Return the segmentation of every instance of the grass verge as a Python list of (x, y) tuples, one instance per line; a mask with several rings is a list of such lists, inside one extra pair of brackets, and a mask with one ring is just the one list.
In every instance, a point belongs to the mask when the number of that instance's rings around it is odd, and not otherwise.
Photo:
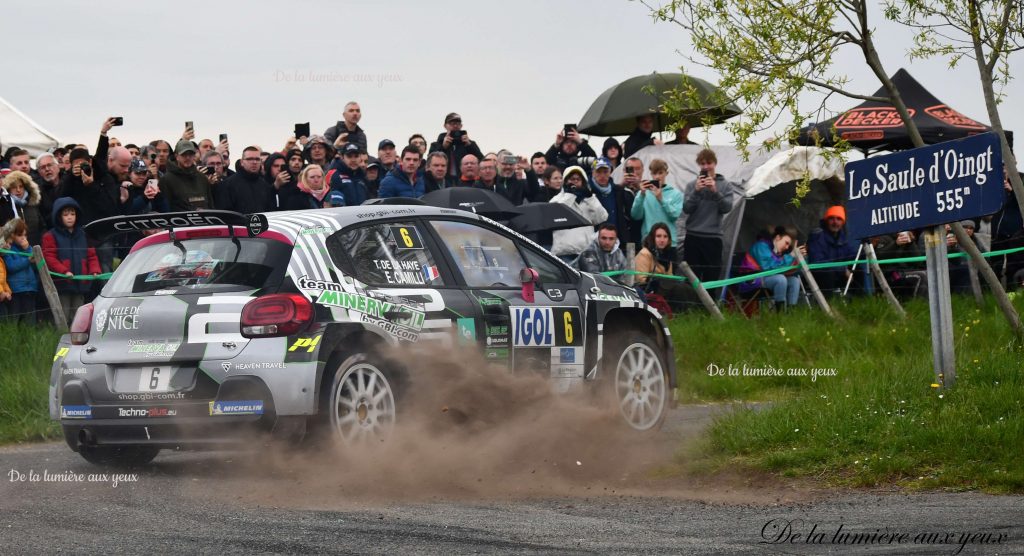
[[(801, 310), (749, 320), (731, 314), (724, 323), (701, 316), (687, 316), (670, 323), (677, 351), (682, 400), (775, 400), (768, 409), (737, 411), (718, 418), (711, 427), (696, 459), (687, 461), (690, 469), (717, 470), (744, 468), (788, 476), (820, 478), (829, 484), (850, 486), (897, 485), (913, 488), (957, 488), (1004, 492), (1024, 492), (1024, 461), (1019, 456), (1024, 443), (1024, 386), (1020, 346), (1014, 342), (1007, 323), (993, 303), (978, 309), (971, 298), (957, 297), (953, 300), (957, 370), (957, 386), (944, 391), (932, 387), (933, 377), (928, 304), (921, 300), (906, 304), (908, 318), (901, 322), (881, 299), (863, 299), (838, 307), (844, 319), (835, 323), (819, 311)], [(750, 368), (807, 369), (807, 376), (743, 376), (743, 364)], [(738, 368), (740, 376), (709, 376), (709, 364)], [(836, 370), (834, 375), (810, 376), (813, 368)], [(1024, 303), (1015, 299), (1019, 312)]]
[(47, 400), (50, 371), (54, 353), (61, 334), (49, 326), (26, 326), (0, 321), (0, 444), (59, 438), (60, 429), (56, 422), (50, 420)]

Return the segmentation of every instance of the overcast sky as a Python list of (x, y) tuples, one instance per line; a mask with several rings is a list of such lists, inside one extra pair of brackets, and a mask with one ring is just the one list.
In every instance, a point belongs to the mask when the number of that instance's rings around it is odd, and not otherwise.
[[(485, 152), (504, 147), (525, 155), (546, 148), (564, 123), (577, 122), (598, 94), (623, 79), (653, 71), (676, 71), (685, 64), (689, 73), (716, 82), (714, 71), (689, 64), (680, 53), (691, 52), (687, 35), (673, 24), (654, 24), (644, 5), (626, 0), (500, 1), (379, 1), (199, 2), (182, 0), (158, 5), (148, 2), (87, 3), (58, 0), (42, 7), (25, 1), (7, 6), (2, 40), (9, 64), (1, 95), (63, 142), (93, 143), (106, 116), (124, 116), (125, 126), (112, 132), (124, 142), (142, 143), (158, 137), (172, 140), (179, 136), (186, 120), (194, 120), (198, 139), (229, 133), (234, 157), (248, 144), (279, 150), (297, 122), (309, 121), (317, 134), (338, 120), (346, 100), (359, 101), (372, 152), (379, 140), (388, 137), (401, 146), (414, 131), (433, 141), (442, 130), (443, 115), (454, 110), (463, 116), (465, 128)], [(908, 62), (905, 53), (910, 44), (907, 31), (875, 18), (881, 55), (889, 75), (904, 66), (938, 98), (969, 117), (989, 123), (976, 70), (971, 61), (951, 71), (944, 60)], [(1024, 86), (1019, 78), (1008, 89), (1001, 115), (1006, 129), (1024, 131)], [(880, 84), (856, 57), (843, 59), (853, 90), (872, 94)], [(857, 100), (835, 99), (829, 105), (838, 111), (859, 104)], [(711, 144), (730, 144), (728, 135), (714, 127)], [(1011, 69), (1024, 69), (1023, 52), (1011, 61)], [(598, 151), (603, 138), (594, 138)]]

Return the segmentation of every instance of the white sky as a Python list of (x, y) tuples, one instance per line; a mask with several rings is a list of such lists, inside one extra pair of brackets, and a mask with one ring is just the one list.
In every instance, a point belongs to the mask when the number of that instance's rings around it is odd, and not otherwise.
[[(234, 157), (248, 144), (279, 150), (297, 122), (310, 121), (316, 134), (339, 120), (345, 101), (358, 100), (373, 154), (377, 141), (388, 137), (401, 146), (414, 131), (434, 141), (448, 111), (461, 113), (465, 128), (485, 152), (507, 147), (523, 155), (548, 148), (563, 123), (577, 122), (598, 94), (621, 80), (653, 71), (676, 71), (685, 64), (689, 74), (716, 82), (714, 71), (689, 64), (677, 51), (691, 52), (687, 35), (673, 24), (654, 24), (644, 5), (626, 0), (494, 1), (457, 2), (453, 0), (245, 2), (104, 3), (57, 0), (44, 6), (24, 2), (6, 6), (2, 42), (8, 63), (1, 95), (64, 142), (82, 142), (92, 147), (105, 116), (123, 115), (126, 126), (111, 133), (123, 141), (141, 144), (158, 137), (172, 141), (180, 135), (185, 120), (194, 120), (198, 139), (229, 133)], [(910, 62), (904, 54), (910, 43), (908, 31), (875, 17), (876, 38), (889, 75), (904, 66), (938, 98), (969, 117), (989, 123), (976, 70), (972, 60), (951, 71), (944, 60)], [(1011, 81), (1001, 113), (1005, 128), (1024, 133), (1024, 85)], [(847, 58), (852, 90), (870, 95), (880, 85), (859, 59)], [(730, 138), (718, 127), (712, 129), (711, 144), (730, 144)], [(838, 111), (861, 101), (837, 97), (829, 105)], [(1024, 52), (1011, 59), (1011, 69), (1024, 69)], [(604, 138), (590, 139), (598, 151)], [(690, 138), (702, 140), (699, 129)]]

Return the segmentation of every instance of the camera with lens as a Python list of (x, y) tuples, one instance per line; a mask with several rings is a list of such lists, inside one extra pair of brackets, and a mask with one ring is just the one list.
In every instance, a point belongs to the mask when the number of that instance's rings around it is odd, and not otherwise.
[(461, 141), (463, 136), (465, 135), (465, 131), (463, 130), (454, 130), (450, 132), (451, 137), (453, 141)]
[(91, 175), (92, 173), (92, 168), (90, 164), (86, 162), (84, 162), (80, 164), (80, 170), (82, 173)]
[(578, 165), (584, 168), (588, 168), (593, 166), (597, 159), (596, 157), (578, 157), (570, 161), (570, 164), (574, 165)]

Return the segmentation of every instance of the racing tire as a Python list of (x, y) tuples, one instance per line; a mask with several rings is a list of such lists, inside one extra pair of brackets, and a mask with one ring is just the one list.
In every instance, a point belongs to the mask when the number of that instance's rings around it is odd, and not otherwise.
[(603, 395), (615, 406), (618, 419), (631, 429), (643, 433), (658, 431), (664, 422), (670, 405), (671, 390), (667, 367), (656, 343), (649, 336), (634, 333), (612, 338), (604, 360), (604, 376), (599, 385)]
[(157, 456), (162, 448), (151, 446), (94, 446), (88, 447), (84, 446), (79, 448), (79, 453), (82, 458), (95, 465), (112, 467), (129, 468), (140, 467), (149, 463)]
[(380, 358), (361, 353), (349, 357), (340, 364), (327, 394), (325, 407), (329, 433), (332, 443), (339, 448), (344, 449), (382, 443), (389, 438), (395, 427), (397, 411), (398, 387), (399, 383), (397, 374)]

